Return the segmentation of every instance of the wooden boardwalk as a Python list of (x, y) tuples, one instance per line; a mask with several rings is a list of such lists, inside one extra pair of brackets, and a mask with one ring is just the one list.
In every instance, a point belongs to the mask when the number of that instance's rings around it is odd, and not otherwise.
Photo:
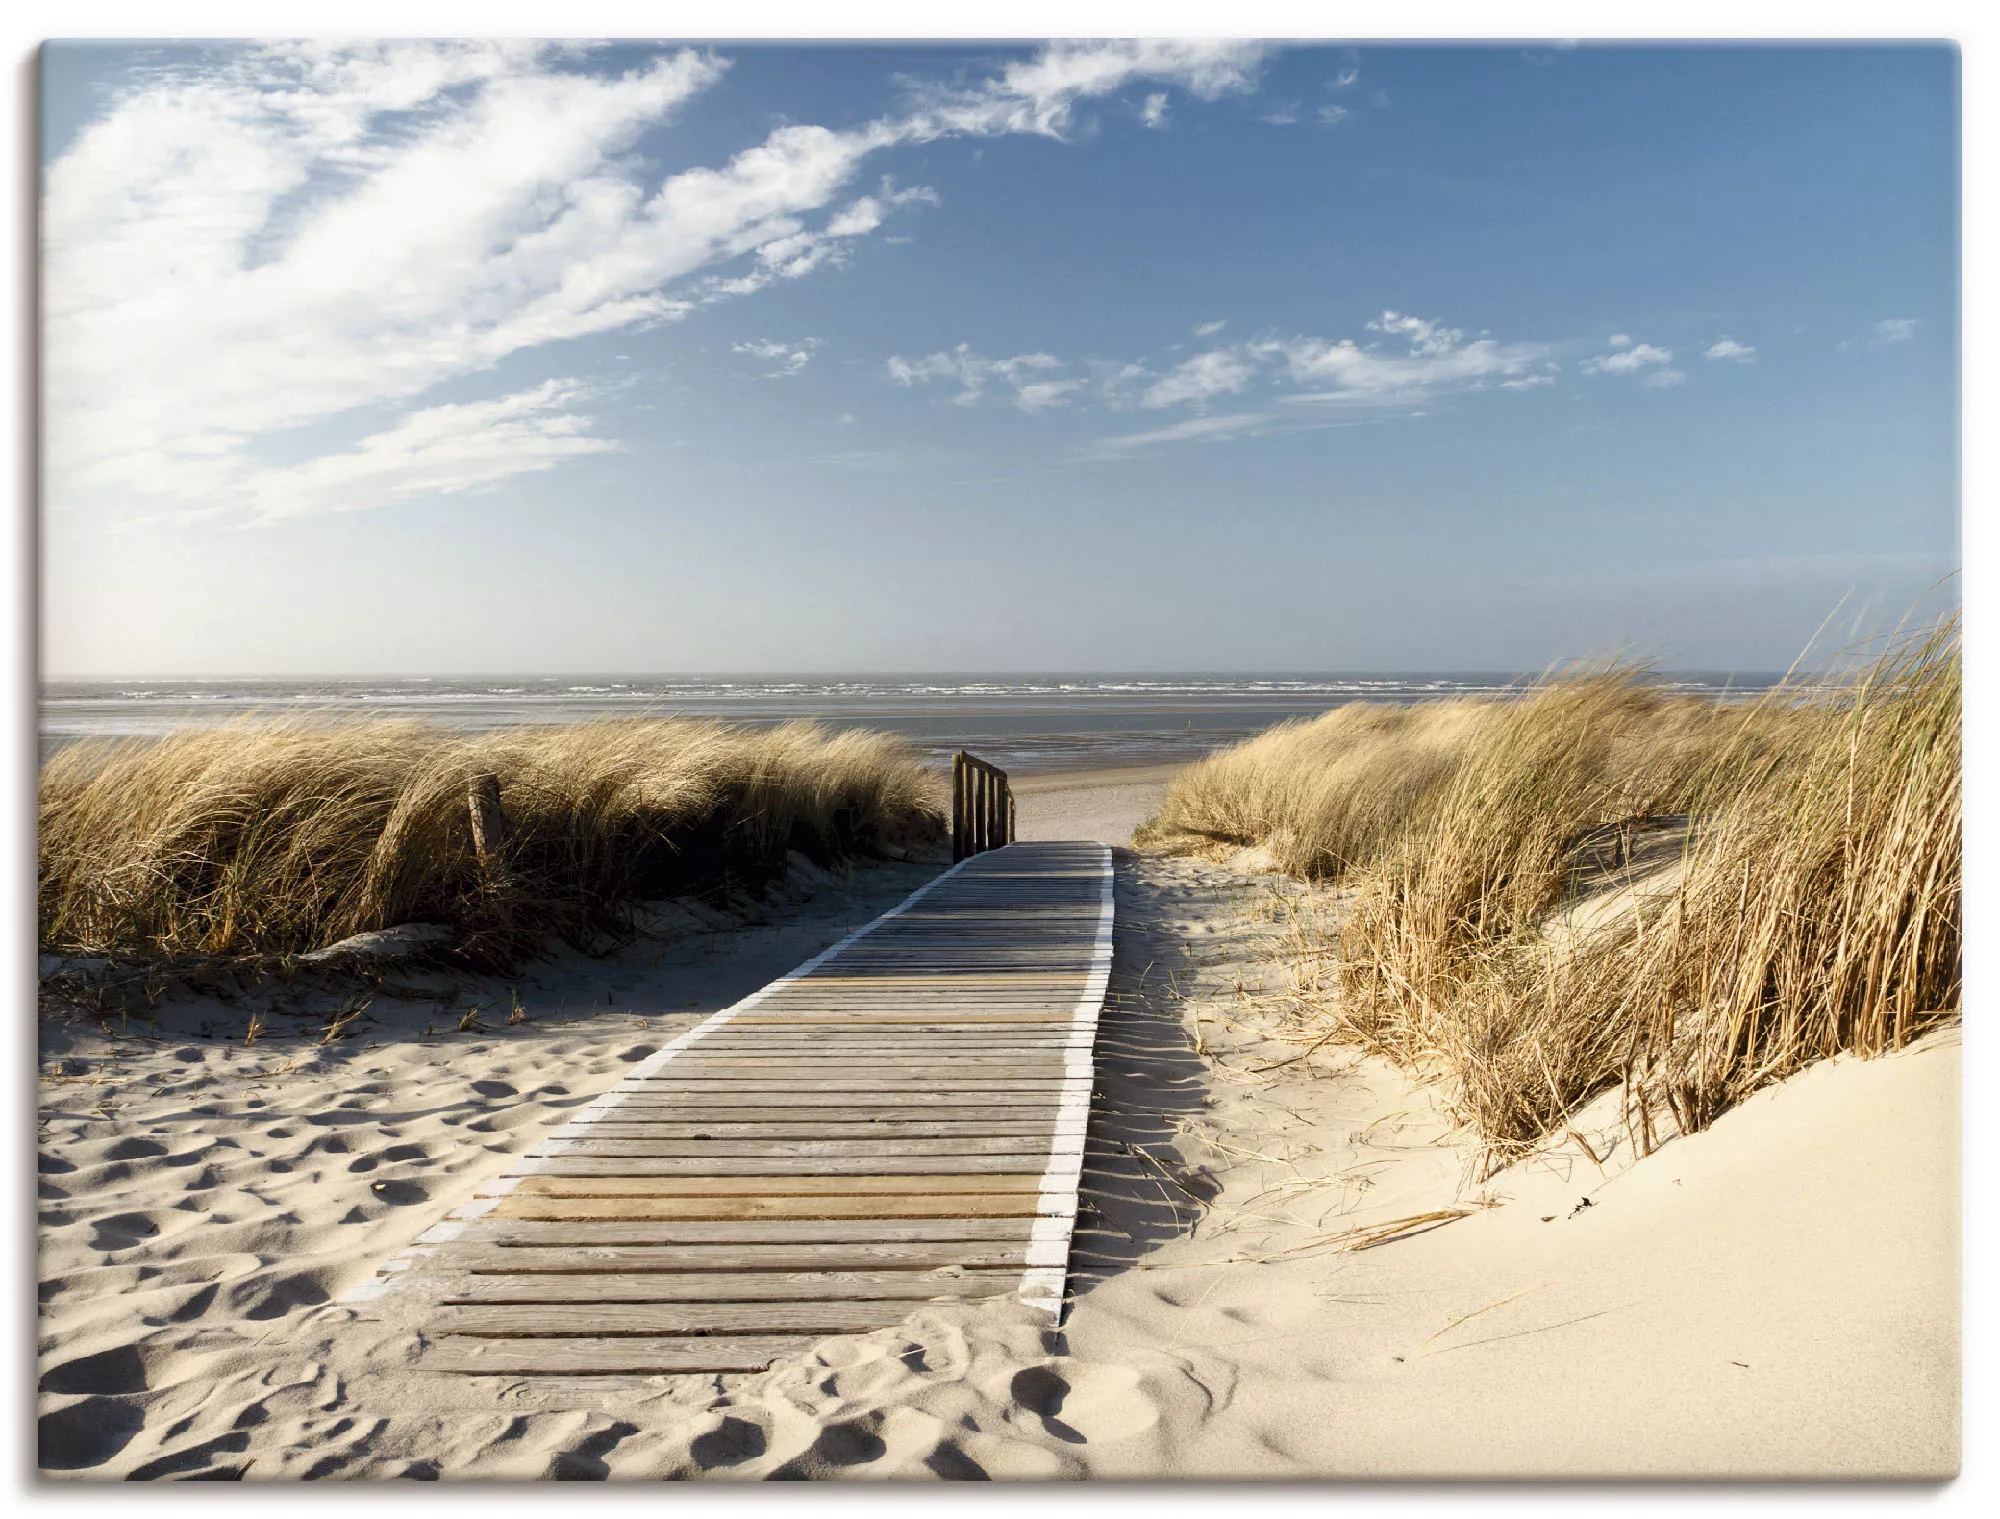
[(821, 956), (670, 1042), (424, 1239), (404, 1266), (443, 1281), (420, 1369), (464, 1374), (628, 1375), (756, 1370), (826, 1334), (890, 1327), (924, 1301), (1015, 1296), (1059, 1314), (1090, 1100), (1093, 1043), (1110, 963), (1112, 916), (1110, 851), (1097, 843), (1019, 843), (971, 857)]

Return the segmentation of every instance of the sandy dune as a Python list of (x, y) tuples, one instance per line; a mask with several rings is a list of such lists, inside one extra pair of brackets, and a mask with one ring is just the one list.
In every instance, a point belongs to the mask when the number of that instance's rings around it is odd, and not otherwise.
[[(426, 1304), (404, 1293), (344, 1304), (340, 1297), (670, 1033), (788, 968), (901, 897), (933, 867), (889, 867), (801, 890), (765, 926), (644, 941), (609, 959), (554, 958), (517, 984), (462, 981), (441, 1001), (378, 1001), (367, 1035), (322, 1047), (283, 1030), (244, 1046), (241, 1009), (189, 1002), (166, 1008), (158, 1035), (47, 1027), (42, 1097), (42, 1461), (72, 1477), (1239, 1477), (1594, 1474), (1943, 1476), (1957, 1465), (1957, 1043), (1948, 1036), (1890, 1060), (1821, 1066), (1635, 1165), (1604, 1111), (1587, 1115), (1577, 1142), (1480, 1184), (1426, 1090), (1376, 1060), (1304, 1044), (1289, 1019), (1266, 906), (1288, 885), (1245, 867), (1119, 856), (1119, 936), (1066, 1326), (1014, 1305), (925, 1306), (895, 1330), (834, 1339), (759, 1376), (554, 1383), (412, 1375)], [(1058, 818), (1084, 838), (1129, 832), (1130, 780), (1023, 795), (1023, 826)], [(456, 1024), (475, 1001), (491, 1007), (467, 1033)], [(528, 1021), (506, 1023), (517, 988)]]

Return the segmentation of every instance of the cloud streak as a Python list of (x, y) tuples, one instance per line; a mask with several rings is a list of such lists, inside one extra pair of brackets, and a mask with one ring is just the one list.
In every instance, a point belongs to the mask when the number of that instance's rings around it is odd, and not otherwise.
[[(1388, 310), (1366, 325), (1363, 338), (1265, 337), (1208, 349), (1160, 370), (1137, 360), (1071, 362), (1043, 352), (992, 360), (964, 346), (919, 358), (891, 357), (887, 373), (904, 387), (953, 380), (961, 387), (953, 402), (970, 407), (998, 393), (1027, 411), (1086, 404), (1114, 411), (1206, 410), (1217, 399), (1260, 392), (1290, 407), (1416, 407), (1441, 393), (1492, 388), (1524, 390), (1553, 384), (1557, 369), (1548, 344), (1502, 341)], [(1116, 452), (1199, 437), (1249, 435), (1251, 417), (1269, 421), (1265, 413), (1237, 412), (1225, 426), (1181, 424), (1122, 437), (1104, 445)], [(1196, 330), (1213, 334), (1220, 322)]]
[[(542, 42), (400, 42), (241, 46), (139, 78), (47, 171), (44, 208), (48, 496), (58, 509), (96, 493), (148, 495), (271, 517), (486, 487), (516, 473), (615, 445), (588, 435), (587, 393), (560, 380), (484, 402), (421, 405), (426, 393), (563, 340), (667, 322), (838, 262), (901, 211), (938, 200), (929, 188), (850, 190), (872, 157), (950, 136), (1072, 132), (1080, 106), (1142, 80), (1208, 100), (1254, 86), (1261, 49), (1231, 42), (1057, 43), (970, 86), (921, 94), (907, 110), (845, 129), (784, 124), (722, 163), (660, 176), (650, 170), (643, 141), (726, 73), (724, 59), (683, 47), (614, 74), (591, 48)], [(356, 449), (315, 457), (302, 429), (356, 416), (373, 429)], [(448, 442), (482, 405), (496, 406), (492, 449)], [(1065, 383), (1052, 377), (1015, 387), (1029, 410), (1059, 400)]]

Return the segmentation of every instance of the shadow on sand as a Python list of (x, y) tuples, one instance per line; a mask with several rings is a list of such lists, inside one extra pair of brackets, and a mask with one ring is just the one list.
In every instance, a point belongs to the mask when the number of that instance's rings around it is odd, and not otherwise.
[(1121, 847), (1114, 850), (1117, 923), (1112, 970), (1096, 1043), (1097, 1074), (1070, 1262), (1069, 1293), (1075, 1298), (1193, 1228), (1214, 1188), (1201, 1174), (1190, 1171), (1176, 1145), (1182, 1125), (1201, 1116), (1208, 1089), (1205, 1064), (1192, 1045), (1175, 988), (1191, 983), (1197, 968), (1182, 939), (1163, 920), (1167, 894), (1162, 884), (1147, 881), (1141, 856)]

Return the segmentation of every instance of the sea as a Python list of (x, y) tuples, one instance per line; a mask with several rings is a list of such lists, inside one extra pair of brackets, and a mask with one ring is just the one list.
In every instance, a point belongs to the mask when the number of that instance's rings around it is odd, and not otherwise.
[[(686, 716), (756, 727), (803, 719), (834, 729), (869, 728), (899, 733), (939, 766), (962, 748), (1009, 772), (1029, 773), (1174, 764), (1198, 758), (1283, 722), (1309, 718), (1350, 702), (1411, 703), (1467, 695), (1505, 696), (1526, 689), (1534, 679), (1511, 672), (1390, 674), (1166, 674), (537, 676), (318, 679), (250, 678), (48, 681), (40, 689), (41, 757), (80, 737), (157, 735), (183, 725), (218, 723), (253, 714), (373, 715), (417, 719), (471, 730), (633, 716)], [(1779, 680), (1778, 673), (1693, 672), (1649, 676), (1672, 691), (1732, 698), (1755, 696)]]

